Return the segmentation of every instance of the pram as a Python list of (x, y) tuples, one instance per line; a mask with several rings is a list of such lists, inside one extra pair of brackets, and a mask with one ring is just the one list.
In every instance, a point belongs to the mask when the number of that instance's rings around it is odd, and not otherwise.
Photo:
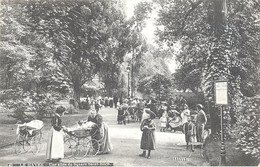
[(15, 153), (18, 154), (29, 152), (36, 153), (40, 151), (42, 147), (42, 133), (41, 129), (43, 128), (43, 122), (39, 120), (34, 120), (27, 123), (21, 124), (17, 124), (17, 130), (16, 132), (17, 136), (14, 145)]
[(91, 138), (91, 136), (94, 136), (99, 131), (93, 126), (90, 127), (82, 129), (65, 129), (64, 131), (66, 134), (64, 138), (65, 148), (65, 158), (69, 158), (72, 157), (76, 159), (82, 159), (85, 157), (94, 156), (98, 154), (100, 149), (100, 145), (98, 141), (95, 139)]

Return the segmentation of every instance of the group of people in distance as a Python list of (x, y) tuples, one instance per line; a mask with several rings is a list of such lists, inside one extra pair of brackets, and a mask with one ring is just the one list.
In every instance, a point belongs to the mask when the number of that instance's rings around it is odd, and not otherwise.
[(131, 119), (133, 119), (137, 122), (141, 122), (142, 118), (143, 110), (146, 106), (144, 100), (135, 98), (137, 99), (124, 99), (122, 104), (119, 104), (117, 110), (118, 110), (118, 114), (117, 118), (118, 124), (122, 124), (126, 125), (126, 122), (127, 120), (129, 124), (130, 117), (134, 117)]

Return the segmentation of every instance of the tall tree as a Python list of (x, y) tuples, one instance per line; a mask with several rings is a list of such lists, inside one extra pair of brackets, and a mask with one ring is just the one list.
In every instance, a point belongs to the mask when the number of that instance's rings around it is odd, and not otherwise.
[(169, 69), (167, 63), (166, 65), (167, 58), (171, 55), (168, 51), (157, 49), (150, 45), (148, 48), (148, 50), (139, 61), (140, 69), (137, 78), (138, 81), (137, 90), (147, 96), (154, 97), (152, 98), (162, 99), (163, 96), (164, 100), (170, 93), (172, 84), (171, 83), (171, 77)]
[(82, 85), (91, 79), (99, 70), (106, 58), (110, 56), (107, 51), (108, 50), (107, 43), (117, 32), (112, 32), (112, 29), (118, 26), (120, 27), (122, 23), (121, 11), (116, 8), (115, 9), (116, 1), (107, 1), (103, 0), (97, 1), (83, 1), (80, 0), (76, 1), (32, 1), (28, 2), (27, 11), (30, 15), (30, 19), (32, 31), (36, 31), (38, 33), (48, 37), (52, 44), (52, 50), (53, 56), (59, 66), (61, 78), (67, 78), (67, 81), (73, 89), (75, 101), (79, 102), (81, 89)]
[[(252, 85), (258, 82), (247, 80), (248, 76), (256, 75), (259, 68), (259, 26), (258, 22), (259, 14), (259, 2), (254, 0), (247, 1), (243, 0), (235, 1), (227, 1), (222, 0), (210, 1), (197, 0), (193, 1), (175, 0), (158, 1), (162, 7), (159, 14), (158, 24), (164, 27), (158, 34), (161, 41), (167, 42), (168, 46), (172, 46), (176, 41), (180, 41), (182, 48), (182, 53), (178, 55), (177, 59), (180, 63), (182, 67), (187, 64), (197, 64), (193, 67), (200, 71), (201, 80), (200, 80), (202, 89), (207, 100), (213, 105), (214, 99), (214, 95), (213, 82), (218, 79), (226, 79), (230, 82), (229, 91), (229, 96), (231, 104), (231, 108), (227, 115), (227, 120), (230, 115), (234, 119), (234, 114), (237, 110), (238, 101), (241, 95), (240, 91), (249, 92), (244, 90), (246, 87), (242, 84), (246, 81), (250, 81)], [(259, 87), (255, 84), (254, 88)], [(256, 94), (258, 90), (253, 93)]]
[(17, 83), (25, 78), (27, 73), (29, 69), (29, 63), (30, 59), (34, 53), (35, 50), (25, 41), (30, 37), (29, 30), (25, 23), (26, 15), (23, 13), (24, 11), (21, 4), (14, 3), (10, 3), (7, 1), (1, 1), (1, 14), (0, 18), (1, 32), (1, 36), (0, 41), (1, 45), (0, 49), (1, 55), (0, 53), (1, 73), (1, 89), (9, 89), (14, 88)]

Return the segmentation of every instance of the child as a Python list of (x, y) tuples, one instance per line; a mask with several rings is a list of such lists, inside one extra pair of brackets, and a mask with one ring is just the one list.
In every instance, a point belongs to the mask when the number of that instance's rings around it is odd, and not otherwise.
[(98, 112), (100, 108), (100, 106), (98, 102), (96, 101), (95, 100), (95, 104), (94, 104), (96, 112), (98, 113)]
[(156, 116), (152, 111), (148, 110), (144, 110), (148, 115), (149, 113), (149, 117), (143, 120), (141, 124), (140, 128), (143, 133), (142, 132), (141, 145), (141, 149), (143, 149), (143, 153), (138, 156), (145, 157), (146, 157), (146, 150), (148, 150), (148, 153), (147, 158), (150, 159), (151, 150), (155, 150), (156, 145), (155, 140), (155, 133), (154, 133), (156, 126), (154, 121), (153, 120)]
[(163, 111), (165, 112), (163, 113), (161, 118), (160, 119), (160, 124), (161, 128), (160, 131), (162, 132), (166, 132), (167, 118), (168, 116), (167, 111)]
[[(188, 145), (193, 142), (195, 142), (195, 140), (194, 140), (196, 136), (196, 129), (194, 124), (191, 120), (191, 117), (189, 116), (188, 115), (187, 120), (189, 122), (184, 123), (183, 127), (183, 131), (185, 135), (186, 147), (186, 149), (188, 149)], [(192, 151), (193, 151), (192, 145), (191, 147)]]

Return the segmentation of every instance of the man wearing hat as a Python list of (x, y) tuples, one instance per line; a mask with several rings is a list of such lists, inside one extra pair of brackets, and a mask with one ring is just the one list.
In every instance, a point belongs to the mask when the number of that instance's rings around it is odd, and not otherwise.
[(146, 157), (146, 149), (148, 152), (147, 158), (150, 159), (151, 151), (151, 150), (155, 150), (156, 146), (155, 139), (155, 133), (156, 125), (154, 121), (153, 120), (156, 116), (154, 112), (153, 112), (149, 109), (145, 108), (144, 111), (147, 115), (147, 116), (142, 122), (140, 128), (143, 133), (142, 132), (141, 145), (141, 149), (143, 149), (143, 153), (138, 156), (145, 157)]
[(198, 114), (197, 114), (195, 123), (196, 125), (196, 132), (197, 142), (202, 142), (202, 133), (204, 130), (204, 128), (207, 122), (207, 118), (205, 112), (203, 110), (203, 106), (200, 104), (198, 104), (197, 107)]

